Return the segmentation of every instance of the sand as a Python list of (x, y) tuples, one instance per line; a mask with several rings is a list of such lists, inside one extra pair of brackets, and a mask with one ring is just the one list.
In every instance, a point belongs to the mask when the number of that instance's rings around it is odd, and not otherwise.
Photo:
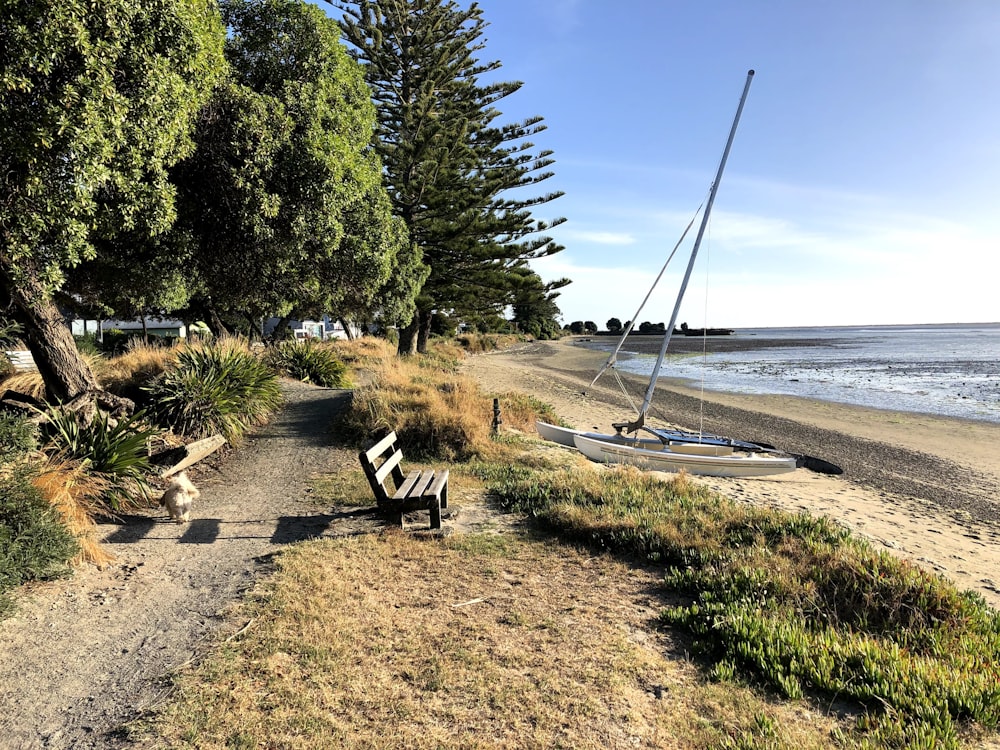
[[(725, 495), (749, 503), (828, 516), (870, 540), (878, 548), (886, 549), (952, 579), (960, 588), (975, 590), (996, 608), (1000, 602), (1000, 425), (925, 415), (871, 409), (791, 397), (699, 392), (676, 381), (657, 389), (650, 422), (768, 442), (789, 451), (818, 457), (844, 468), (840, 476), (815, 473), (804, 468), (779, 476), (753, 479), (695, 478)], [(596, 386), (589, 385), (606, 356), (566, 339), (558, 342), (537, 342), (467, 359), (463, 370), (490, 392), (524, 391), (552, 405), (563, 421), (577, 428), (609, 430), (612, 422), (635, 416), (613, 373), (605, 374)], [(634, 404), (640, 402), (644, 384), (624, 375), (622, 380)]]

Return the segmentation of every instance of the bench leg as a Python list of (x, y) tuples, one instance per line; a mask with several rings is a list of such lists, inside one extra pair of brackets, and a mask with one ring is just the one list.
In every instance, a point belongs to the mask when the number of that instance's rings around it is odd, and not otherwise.
[(401, 512), (389, 512), (387, 515), (388, 524), (392, 524), (403, 528), (403, 518), (404, 514)]
[(444, 509), (448, 509), (448, 486), (446, 482), (442, 489), (441, 493), (440, 504), (440, 508)]
[(430, 529), (441, 529), (442, 524), (441, 519), (441, 503), (439, 498), (434, 498), (435, 502), (430, 506)]

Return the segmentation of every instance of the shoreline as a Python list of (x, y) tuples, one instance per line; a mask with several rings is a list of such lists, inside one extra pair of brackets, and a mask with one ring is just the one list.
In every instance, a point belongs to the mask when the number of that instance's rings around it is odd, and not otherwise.
[[(881, 545), (952, 577), (964, 587), (978, 590), (996, 607), (1000, 602), (1000, 534), (1000, 457), (993, 446), (1000, 444), (1000, 424), (879, 410), (788, 396), (764, 396), (706, 391), (702, 402), (700, 391), (668, 380), (660, 386), (650, 411), (651, 421), (769, 443), (789, 451), (819, 457), (844, 468), (842, 476), (819, 475), (802, 468), (782, 476), (752, 479), (694, 478), (730, 497), (754, 503), (830, 516)], [(605, 374), (595, 387), (589, 385), (608, 353), (563, 341), (523, 344), (510, 350), (471, 357), (462, 368), (488, 392), (524, 391), (552, 405), (561, 419), (578, 428), (603, 430), (635, 413), (611, 374)], [(620, 376), (636, 404), (641, 401), (646, 382), (634, 376)]]

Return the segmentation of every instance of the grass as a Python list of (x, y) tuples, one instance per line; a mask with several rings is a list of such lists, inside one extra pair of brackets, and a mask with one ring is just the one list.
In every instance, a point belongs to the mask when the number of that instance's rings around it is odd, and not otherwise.
[[(389, 426), (427, 445), (426, 460), (466, 459), (452, 467), (457, 487), (469, 476), (508, 510), (526, 514), (547, 537), (484, 534), (421, 542), (401, 534), (312, 542), (280, 557), (280, 571), (243, 613), (252, 625), (203, 668), (181, 680), (182, 700), (161, 727), (173, 746), (310, 747), (657, 747), (792, 748), (825, 747), (955, 748), (996, 731), (1000, 714), (1000, 617), (977, 596), (898, 558), (879, 553), (826, 519), (750, 507), (709, 492), (682, 475), (667, 480), (626, 468), (604, 471), (554, 468), (523, 440), (497, 441), (489, 436), (490, 398), (462, 380), (448, 351), (402, 362), (369, 360), (374, 384), (355, 399), (353, 422), (358, 433)], [(332, 503), (368, 495), (359, 471), (349, 471), (329, 483)], [(534, 404), (528, 399), (525, 412), (504, 425), (528, 429)], [(438, 437), (451, 430), (470, 442), (465, 449)]]
[(805, 696), (854, 701), (863, 715), (842, 740), (864, 747), (957, 747), (971, 724), (994, 732), (1000, 724), (1000, 613), (988, 607), (978, 595), (960, 591), (943, 578), (886, 553), (876, 553), (864, 542), (826, 519), (748, 507), (696, 488), (683, 476), (668, 482), (628, 468), (599, 475), (571, 471), (548, 476), (514, 476), (493, 485), (498, 497), (508, 506), (528, 513), (557, 535), (616, 553), (665, 565), (665, 594), (682, 600), (663, 609), (663, 624), (682, 629), (694, 638), (692, 646), (714, 678), (755, 683), (792, 700)]
[(667, 653), (674, 645), (665, 640), (639, 645), (633, 636), (644, 627), (646, 590), (656, 579), (627, 565), (552, 542), (482, 534), (428, 542), (397, 533), (313, 542), (297, 546), (278, 559), (278, 571), (246, 605), (226, 642), (203, 664), (178, 679), (177, 696), (157, 725), (163, 742), (170, 747), (323, 748), (527, 748), (704, 747), (721, 744), (739, 727), (755, 732), (760, 716), (776, 737), (793, 739), (799, 748), (820, 747), (833, 722), (822, 718), (795, 726), (794, 713), (759, 698), (746, 688), (721, 689), (700, 677), (692, 664)]
[(541, 418), (555, 418), (551, 407), (529, 396), (517, 393), (483, 394), (473, 380), (459, 374), (462, 351), (456, 345), (438, 343), (426, 356), (399, 358), (393, 356), (369, 359), (366, 363), (370, 376), (370, 383), (355, 390), (351, 413), (337, 426), (341, 435), (359, 445), (372, 436), (390, 430), (395, 430), (405, 455), (414, 459), (465, 460), (476, 457), (498, 457), (504, 450), (492, 436), (493, 398), (498, 398), (506, 432), (534, 433), (534, 420)]

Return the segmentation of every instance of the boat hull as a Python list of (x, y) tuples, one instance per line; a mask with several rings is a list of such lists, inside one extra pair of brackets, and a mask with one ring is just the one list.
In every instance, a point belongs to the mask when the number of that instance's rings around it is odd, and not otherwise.
[(692, 474), (707, 476), (740, 478), (766, 476), (788, 473), (796, 470), (796, 459), (792, 456), (736, 452), (725, 455), (713, 455), (708, 446), (704, 454), (692, 449), (691, 444), (685, 444), (683, 453), (672, 449), (668, 446), (653, 448), (636, 447), (593, 439), (584, 435), (574, 435), (574, 446), (592, 460), (603, 463), (617, 463), (633, 465), (645, 470), (677, 472), (684, 470)]
[(575, 437), (581, 436), (601, 441), (646, 448), (656, 450), (662, 445), (662, 441), (655, 438), (638, 438), (617, 434), (607, 434), (571, 429), (539, 421), (536, 421), (536, 430), (543, 439), (570, 447), (575, 447), (574, 442)]

